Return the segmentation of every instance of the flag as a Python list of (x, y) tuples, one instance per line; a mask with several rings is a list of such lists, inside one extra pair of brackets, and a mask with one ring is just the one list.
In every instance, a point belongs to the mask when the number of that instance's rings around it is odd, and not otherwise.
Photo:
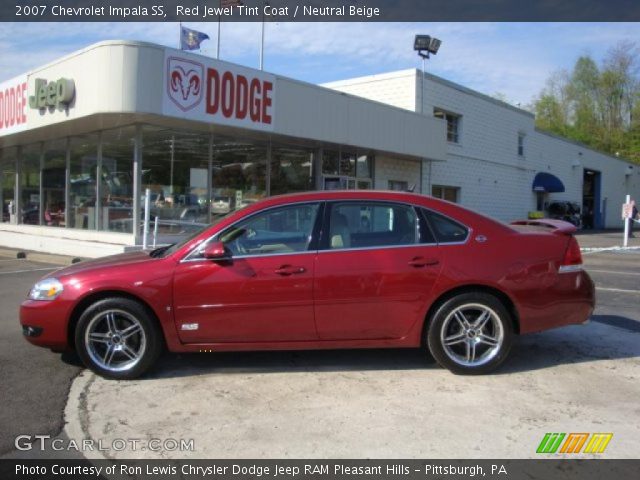
[(204, 33), (181, 26), (181, 37), (180, 46), (181, 50), (193, 50), (200, 49), (200, 45), (202, 41), (209, 39), (208, 35)]

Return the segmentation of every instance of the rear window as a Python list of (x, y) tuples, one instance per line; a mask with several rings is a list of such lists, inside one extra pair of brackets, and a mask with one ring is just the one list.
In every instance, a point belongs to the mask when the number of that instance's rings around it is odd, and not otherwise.
[(421, 209), (431, 228), (435, 236), (438, 243), (453, 243), (464, 242), (468, 236), (469, 230), (468, 228), (456, 221), (450, 218), (426, 209)]

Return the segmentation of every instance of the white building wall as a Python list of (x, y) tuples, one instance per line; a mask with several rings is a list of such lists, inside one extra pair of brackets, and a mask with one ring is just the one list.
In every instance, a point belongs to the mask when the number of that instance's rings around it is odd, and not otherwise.
[(337, 81), (323, 84), (323, 86), (346, 93), (389, 104), (404, 109), (415, 111), (416, 99), (416, 70), (412, 69), (392, 73), (375, 75), (348, 80)]
[[(566, 192), (546, 195), (544, 201), (567, 200), (582, 203), (583, 169), (587, 168), (602, 172), (601, 199), (604, 203), (604, 219), (608, 228), (621, 227), (620, 209), (626, 193), (640, 201), (640, 166), (632, 166), (633, 173), (628, 175), (630, 163), (589, 149), (582, 145), (537, 131), (534, 116), (528, 112), (451, 82), (428, 74), (424, 80), (424, 98), (421, 94), (421, 72), (413, 69), (371, 76), (330, 83), (325, 86), (371, 99), (418, 111), (422, 109), (431, 116), (435, 107), (460, 116), (459, 143), (447, 142), (446, 162), (426, 162), (423, 169), (422, 193), (430, 194), (432, 185), (460, 187), (459, 202), (465, 206), (505, 221), (527, 217), (528, 212), (536, 209), (536, 195), (532, 190), (533, 180), (537, 172), (549, 172), (560, 178), (565, 186)], [(384, 169), (384, 176), (375, 187), (386, 188), (381, 180), (395, 176), (391, 162)], [(518, 156), (518, 134), (525, 135), (525, 151), (523, 156)]]
[(415, 185), (415, 191), (419, 192), (421, 181), (420, 161), (404, 160), (381, 156), (377, 156), (374, 171), (374, 189), (388, 189), (388, 183), (390, 180), (399, 181), (406, 181), (409, 187)]
[(541, 132), (536, 132), (533, 138), (536, 155), (536, 162), (539, 167), (540, 171), (548, 171), (562, 179), (566, 189), (565, 193), (551, 194), (550, 199), (560, 199), (581, 202), (582, 198), (584, 168), (601, 172), (600, 210), (604, 217), (606, 228), (620, 228), (624, 226), (621, 217), (621, 207), (627, 193), (640, 204), (640, 166), (588, 149), (581, 145)]

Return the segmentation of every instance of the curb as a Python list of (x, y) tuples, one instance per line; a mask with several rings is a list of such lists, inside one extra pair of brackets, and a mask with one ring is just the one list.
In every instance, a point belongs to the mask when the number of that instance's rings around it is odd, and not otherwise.
[(39, 252), (0, 248), (0, 257), (6, 257), (18, 259), (23, 259), (36, 262), (53, 264), (58, 265), (70, 265), (86, 259), (74, 257)]
[[(84, 440), (93, 440), (88, 430), (88, 422), (87, 399), (88, 392), (96, 377), (91, 371), (84, 369), (73, 381), (68, 396), (67, 403), (64, 410), (64, 418), (65, 424), (63, 429), (68, 438), (75, 441), (79, 444)], [(88, 459), (99, 460), (109, 460), (109, 458), (101, 453), (100, 449), (88, 449), (81, 452), (84, 457)]]

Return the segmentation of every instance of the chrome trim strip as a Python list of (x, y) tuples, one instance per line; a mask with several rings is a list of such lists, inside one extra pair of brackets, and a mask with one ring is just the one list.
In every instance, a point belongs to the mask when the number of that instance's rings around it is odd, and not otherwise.
[(350, 251), (361, 251), (378, 250), (382, 250), (403, 248), (418, 247), (416, 248), (425, 247), (437, 247), (438, 243), (428, 244), (415, 243), (413, 244), (394, 245), (384, 246), (362, 247), (333, 249), (318, 250), (318, 254), (324, 253), (328, 253)]
[(292, 255), (300, 255), (315, 254), (319, 252), (316, 250), (305, 250), (307, 251), (293, 252), (287, 252), (264, 254), (242, 255), (238, 255), (212, 260), (214, 259), (198, 258), (185, 258), (178, 263), (188, 263), (192, 262), (205, 261), (213, 263), (224, 261), (230, 261), (240, 259), (252, 258), (261, 257), (272, 257)]

